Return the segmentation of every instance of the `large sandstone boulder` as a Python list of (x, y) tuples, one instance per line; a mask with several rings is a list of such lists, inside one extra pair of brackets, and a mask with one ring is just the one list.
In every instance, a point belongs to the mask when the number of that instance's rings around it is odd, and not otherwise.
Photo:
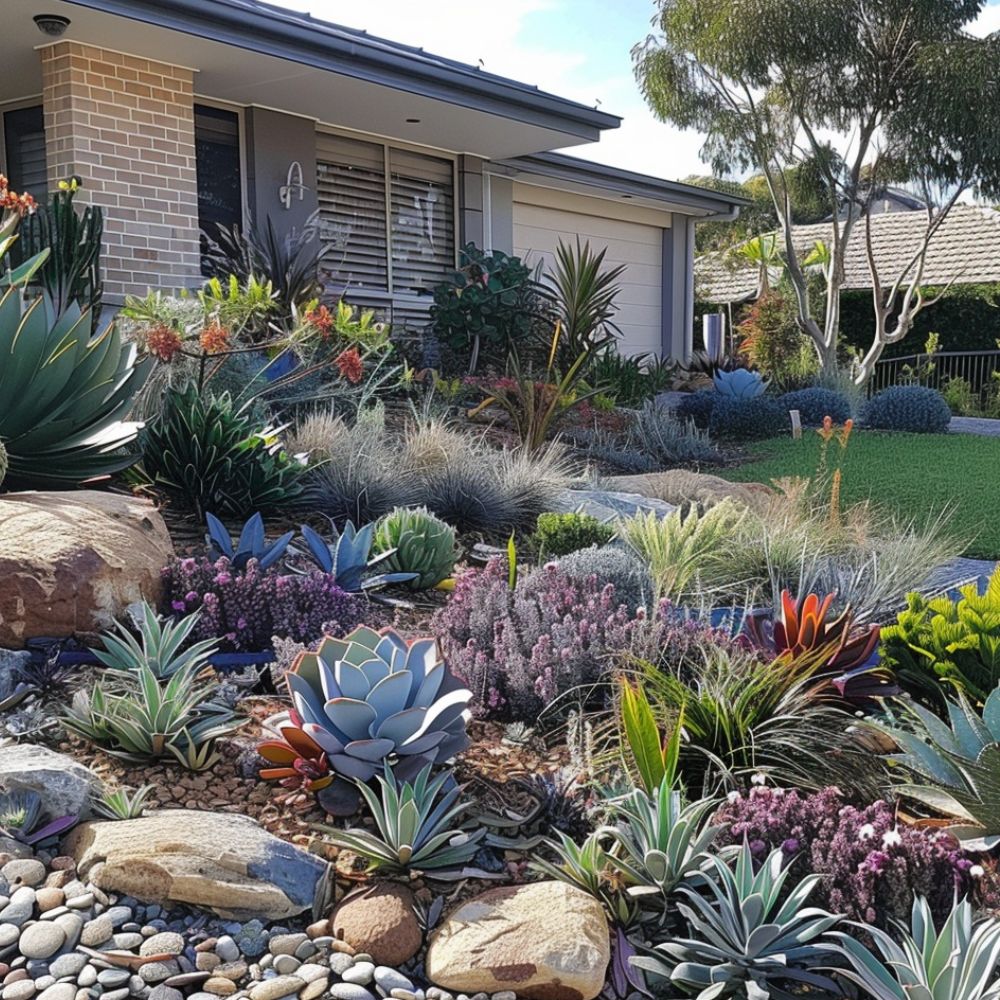
[(410, 960), (419, 950), (424, 939), (415, 911), (415, 899), (411, 890), (403, 884), (388, 882), (370, 885), (348, 895), (337, 906), (330, 917), (333, 936), (351, 945), (357, 952), (369, 953), (376, 964), (397, 967)]
[(128, 604), (146, 599), (154, 604), (160, 597), (161, 570), (174, 553), (164, 521), (151, 503), (133, 497), (93, 491), (14, 493), (0, 496), (0, 634), (0, 646), (20, 649), (28, 638), (39, 636), (63, 637), (93, 634), (121, 615)]
[(326, 905), (331, 888), (330, 867), (322, 859), (268, 833), (252, 819), (242, 815), (191, 810), (164, 810), (134, 820), (90, 822), (77, 827), (69, 836), (63, 850), (76, 860), (79, 873), (99, 888), (158, 903), (182, 903), (213, 910), (222, 917), (241, 920), (257, 917), (269, 920), (283, 919), (307, 910), (318, 911)]
[(632, 492), (663, 501), (686, 511), (692, 505), (711, 506), (728, 497), (752, 509), (760, 511), (766, 509), (776, 492), (766, 485), (755, 483), (733, 483), (716, 476), (680, 469), (665, 471), (636, 475), (610, 477), (606, 482), (610, 489)]
[(4, 743), (0, 740), (0, 791), (31, 790), (40, 795), (43, 810), (52, 820), (66, 815), (89, 816), (92, 798), (101, 794), (101, 780), (90, 770), (70, 757), (39, 745)]
[(432, 938), (426, 956), (425, 968), (428, 979), (441, 988), (464, 993), (511, 991), (528, 1000), (591, 1000), (603, 990), (610, 954), (609, 931), (602, 907), (593, 897), (566, 883), (551, 881), (489, 890), (457, 907), (443, 922)]

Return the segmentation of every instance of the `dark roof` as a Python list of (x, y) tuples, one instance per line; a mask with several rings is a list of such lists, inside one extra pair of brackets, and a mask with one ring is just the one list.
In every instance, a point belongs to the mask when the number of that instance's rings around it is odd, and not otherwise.
[(635, 197), (642, 197), (684, 205), (714, 213), (727, 213), (739, 207), (750, 204), (748, 199), (685, 183), (667, 180), (587, 160), (571, 155), (547, 152), (498, 161), (500, 165), (515, 172), (591, 185), (597, 188)]
[[(925, 265), (923, 285), (940, 286), (952, 282), (963, 284), (1000, 282), (1000, 211), (972, 205), (957, 205), (951, 210), (930, 242)], [(876, 264), (883, 284), (894, 282), (918, 248), (927, 226), (927, 215), (924, 211), (877, 213), (870, 218)], [(730, 252), (720, 251), (700, 256), (694, 264), (699, 299), (716, 303), (744, 301), (757, 295), (758, 269)], [(855, 224), (845, 258), (845, 289), (869, 289), (871, 285), (865, 242), (865, 225), (863, 220)], [(820, 240), (829, 242), (831, 230), (830, 223), (793, 227), (793, 242), (799, 255), (805, 254)]]
[(461, 62), (430, 54), (422, 49), (398, 43), (257, 0), (67, 0), (81, 6), (202, 37), (428, 97), (478, 109), (595, 141), (602, 130), (619, 127), (621, 118)]

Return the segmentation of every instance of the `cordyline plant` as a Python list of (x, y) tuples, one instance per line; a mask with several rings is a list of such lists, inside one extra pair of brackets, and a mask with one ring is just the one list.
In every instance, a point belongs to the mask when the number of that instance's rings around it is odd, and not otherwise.
[[(752, 167), (761, 173), (776, 210), (785, 265), (797, 302), (799, 327), (811, 339), (822, 366), (836, 368), (845, 259), (852, 241), (864, 246), (873, 294), (875, 335), (857, 370), (857, 381), (866, 381), (886, 346), (903, 340), (920, 311), (932, 303), (922, 294), (928, 245), (962, 195), (972, 190), (993, 198), (1000, 192), (1000, 118), (993, 112), (1000, 98), (1000, 78), (995, 70), (1000, 39), (975, 37), (967, 29), (984, 7), (984, 0), (846, 0), (833, 4), (821, 0), (658, 0), (657, 31), (633, 50), (637, 78), (648, 103), (660, 119), (708, 134), (702, 154), (718, 176)], [(809, 276), (794, 241), (792, 202), (795, 173), (804, 165), (819, 172), (825, 191), (830, 234), (820, 265), (825, 283), (825, 314), (815, 316), (809, 297)], [(872, 209), (889, 183), (908, 183), (919, 189), (927, 206), (925, 224), (907, 260), (892, 274), (877, 258), (870, 223)]]

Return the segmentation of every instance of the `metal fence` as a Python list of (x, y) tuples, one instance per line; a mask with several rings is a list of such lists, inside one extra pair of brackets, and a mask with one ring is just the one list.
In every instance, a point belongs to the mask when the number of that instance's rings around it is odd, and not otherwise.
[(940, 390), (952, 379), (962, 379), (968, 382), (972, 393), (981, 394), (994, 382), (994, 372), (1000, 372), (1000, 350), (980, 351), (923, 353), (883, 359), (877, 362), (870, 384), (870, 393), (893, 385), (918, 383)]

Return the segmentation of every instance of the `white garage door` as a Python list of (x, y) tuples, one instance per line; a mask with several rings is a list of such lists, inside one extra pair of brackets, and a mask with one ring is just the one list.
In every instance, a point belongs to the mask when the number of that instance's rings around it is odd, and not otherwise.
[(517, 201), (516, 187), (513, 208), (513, 231), (514, 253), (535, 264), (542, 257), (550, 264), (559, 241), (572, 244), (578, 235), (582, 241), (589, 241), (593, 249), (607, 248), (605, 262), (608, 266), (627, 265), (620, 279), (621, 291), (616, 301), (620, 309), (616, 321), (622, 335), (619, 347), (622, 354), (661, 353), (662, 345), (661, 312), (662, 280), (661, 270), (663, 227), (600, 217), (575, 211)]

